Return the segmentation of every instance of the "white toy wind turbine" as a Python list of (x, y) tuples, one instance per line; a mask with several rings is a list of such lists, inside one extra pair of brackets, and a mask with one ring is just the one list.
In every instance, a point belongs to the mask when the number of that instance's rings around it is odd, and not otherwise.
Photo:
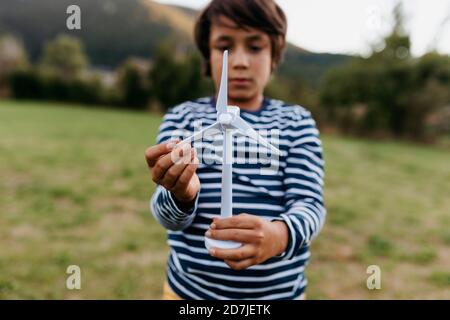
[[(272, 151), (272, 153), (279, 155), (280, 151), (257, 133), (249, 124), (240, 117), (240, 108), (236, 106), (228, 106), (228, 91), (227, 87), (228, 75), (228, 51), (224, 51), (221, 80), (219, 91), (216, 104), (217, 116), (217, 121), (213, 124), (185, 139), (180, 143), (190, 143), (195, 140), (204, 136), (208, 135), (208, 131), (212, 134), (216, 134), (220, 131), (223, 135), (223, 151), (222, 174), (221, 203), (221, 218), (227, 218), (232, 216), (232, 173), (233, 151), (233, 132), (236, 130), (261, 144)], [(237, 248), (241, 246), (240, 242), (217, 240), (205, 237), (205, 244), (208, 249), (213, 247), (225, 249)]]

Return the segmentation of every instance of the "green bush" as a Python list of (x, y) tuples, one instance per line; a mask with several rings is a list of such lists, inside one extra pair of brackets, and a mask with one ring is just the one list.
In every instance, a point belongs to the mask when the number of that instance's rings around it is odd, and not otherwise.
[(103, 100), (102, 93), (103, 89), (101, 83), (97, 80), (88, 80), (90, 81), (85, 80), (77, 79), (71, 85), (69, 89), (69, 100), (73, 102), (80, 102), (86, 104), (96, 104), (109, 103), (108, 99)]
[(37, 72), (30, 69), (24, 70), (19, 70), (12, 73), (9, 79), (9, 84), (12, 96), (18, 99), (40, 99), (44, 98), (44, 85)]
[(118, 82), (118, 86), (121, 96), (121, 105), (135, 109), (143, 109), (147, 107), (149, 101), (150, 95), (149, 81), (147, 77), (148, 70), (148, 66), (142, 66), (137, 61), (129, 60), (128, 59), (120, 69)]
[(171, 107), (186, 100), (194, 99), (212, 93), (211, 82), (204, 79), (201, 73), (201, 58), (196, 54), (185, 55), (183, 59), (177, 59), (173, 57), (173, 49), (170, 44), (165, 44), (160, 47), (152, 68), (149, 73), (150, 85), (156, 100), (166, 109)]
[[(330, 71), (325, 77), (320, 89), (320, 102), (328, 111), (327, 120), (335, 124), (345, 132), (370, 135), (381, 133), (397, 137), (428, 141), (433, 138), (433, 131), (427, 130), (429, 117), (438, 109), (443, 107), (450, 102), (450, 57), (433, 53), (429, 53), (417, 59), (410, 56), (410, 41), (409, 36), (402, 32), (402, 22), (400, 13), (397, 9), (397, 21), (391, 34), (384, 39), (385, 47), (381, 52), (374, 51), (369, 58), (356, 58), (344, 66)], [(357, 106), (363, 106), (359, 112), (354, 112)]]
[(86, 104), (114, 104), (113, 99), (108, 97), (99, 79), (94, 78), (90, 79), (77, 78), (69, 79), (62, 78), (58, 74), (45, 72), (31, 68), (26, 70), (21, 70), (13, 73), (10, 78), (10, 85), (12, 96), (18, 99), (25, 99), (46, 100), (70, 102), (78, 102)]

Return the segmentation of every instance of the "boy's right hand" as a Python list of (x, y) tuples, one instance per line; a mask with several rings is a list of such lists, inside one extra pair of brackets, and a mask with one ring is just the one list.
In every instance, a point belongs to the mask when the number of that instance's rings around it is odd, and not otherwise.
[(196, 150), (188, 144), (177, 145), (177, 141), (170, 141), (170, 142), (158, 144), (148, 148), (145, 153), (146, 160), (152, 176), (152, 180), (156, 183), (162, 186), (172, 193), (175, 198), (182, 207), (191, 203), (195, 199), (200, 187), (200, 182), (196, 172), (199, 161), (196, 155)]

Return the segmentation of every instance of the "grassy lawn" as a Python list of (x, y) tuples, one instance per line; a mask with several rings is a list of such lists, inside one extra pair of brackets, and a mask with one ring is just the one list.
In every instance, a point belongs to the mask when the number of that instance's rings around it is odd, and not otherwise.
[[(160, 298), (162, 285), (165, 278), (165, 264), (168, 247), (165, 242), (165, 231), (153, 219), (148, 208), (148, 201), (154, 189), (143, 156), (146, 147), (154, 143), (161, 117), (157, 115), (42, 103), (20, 103), (5, 101), (0, 103), (0, 298), (44, 298), (71, 299)], [(308, 298), (346, 299), (425, 298), (450, 299), (450, 150), (392, 142), (377, 142), (329, 136), (324, 136), (326, 168), (326, 201), (328, 217), (324, 230), (313, 245), (311, 262), (307, 271), (309, 279)], [(72, 264), (80, 266), (82, 273), (82, 290), (66, 290), (66, 267)], [(382, 289), (369, 291), (366, 287), (368, 265), (378, 265), (382, 272)]]

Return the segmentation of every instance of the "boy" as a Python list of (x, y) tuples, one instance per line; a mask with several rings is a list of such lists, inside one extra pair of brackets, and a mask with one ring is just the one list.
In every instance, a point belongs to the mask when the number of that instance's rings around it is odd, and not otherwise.
[[(186, 144), (177, 145), (172, 139), (176, 132), (185, 131), (185, 138), (194, 131), (195, 121), (201, 121), (204, 128), (216, 120), (215, 98), (205, 98), (181, 104), (169, 110), (161, 125), (156, 145), (146, 150), (146, 157), (153, 179), (158, 185), (151, 201), (152, 214), (168, 230), (170, 250), (165, 288), (165, 298), (184, 299), (298, 299), (303, 297), (307, 282), (304, 272), (309, 256), (309, 244), (322, 228), (326, 213), (323, 202), (323, 170), (322, 149), (318, 131), (310, 113), (302, 107), (263, 97), (263, 91), (280, 60), (285, 46), (286, 20), (284, 13), (272, 0), (213, 0), (203, 12), (196, 23), (195, 32), (196, 43), (204, 59), (206, 74), (212, 77), (217, 93), (220, 82), (223, 50), (229, 50), (228, 89), (228, 104), (240, 107), (242, 118), (251, 124), (255, 130), (279, 130), (279, 148), (282, 154), (276, 162), (278, 169), (273, 175), (261, 175), (262, 164), (248, 163), (233, 163), (233, 218), (219, 219), (220, 205), (221, 165), (199, 163), (195, 149)], [(215, 239), (242, 242), (242, 247), (235, 249), (212, 248), (209, 252), (204, 245), (204, 236)], [(177, 161), (175, 154), (189, 157), (193, 162)]]

